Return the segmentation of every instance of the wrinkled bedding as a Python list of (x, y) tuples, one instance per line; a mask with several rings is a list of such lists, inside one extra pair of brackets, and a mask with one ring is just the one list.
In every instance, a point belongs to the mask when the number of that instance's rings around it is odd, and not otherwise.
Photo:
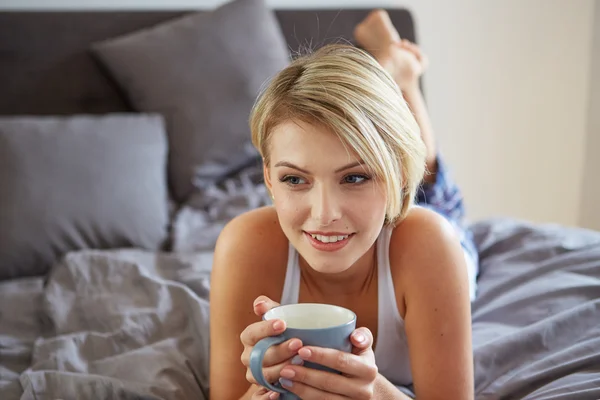
[(536, 225), (510, 220), (489, 220), (473, 226), (481, 262), (478, 297), (472, 308), (476, 391), (479, 399), (600, 399), (600, 233), (551, 225)]
[[(116, 398), (199, 399), (207, 398), (203, 392), (208, 382), (208, 296), (211, 254), (181, 255), (155, 254), (133, 250), (110, 252), (85, 252), (69, 254), (52, 272), (42, 298), (42, 313), (50, 320), (49, 335), (34, 342), (31, 367), (19, 376), (25, 399), (39, 398), (38, 393), (50, 393), (58, 398), (71, 399), (112, 399)], [(194, 373), (202, 385), (197, 384)]]
[[(212, 249), (218, 233), (226, 221), (245, 210), (267, 204), (270, 200), (259, 181), (260, 169), (249, 167), (219, 185), (204, 182), (197, 198), (181, 210), (175, 219), (173, 245), (177, 252), (159, 254), (130, 249), (70, 253), (56, 265), (46, 279), (34, 278), (0, 283), (0, 399), (208, 399), (208, 298)], [(483, 221), (472, 225), (481, 258), (478, 298), (473, 305), (473, 339), (477, 399), (600, 399), (600, 233), (548, 225), (537, 225), (503, 219)]]
[(11, 281), (0, 282), (0, 400), (6, 400), (19, 399), (23, 391), (19, 382), (20, 373), (28, 368), (31, 362), (32, 352), (36, 338), (44, 333), (44, 318), (41, 307), (43, 296), (43, 278), (28, 278)]

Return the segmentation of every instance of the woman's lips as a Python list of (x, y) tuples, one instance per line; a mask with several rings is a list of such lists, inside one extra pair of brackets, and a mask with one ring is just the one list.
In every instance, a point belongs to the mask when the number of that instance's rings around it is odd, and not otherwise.
[(311, 233), (304, 231), (305, 236), (311, 245), (316, 249), (322, 251), (327, 251), (331, 252), (340, 250), (347, 245), (354, 235), (355, 234), (347, 234), (335, 232), (331, 233), (311, 232)]

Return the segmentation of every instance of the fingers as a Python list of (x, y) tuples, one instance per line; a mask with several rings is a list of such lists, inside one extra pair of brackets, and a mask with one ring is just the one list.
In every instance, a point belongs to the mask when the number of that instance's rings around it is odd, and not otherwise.
[[(290, 359), (297, 355), (297, 351), (301, 348), (303, 344), (301, 340), (293, 338), (279, 345), (273, 346), (266, 353), (264, 358), (263, 365), (268, 366), (274, 365)], [(298, 364), (303, 361), (298, 357), (294, 362)]]
[[(266, 352), (263, 359), (263, 374), (266, 380), (270, 382), (275, 382), (279, 378), (281, 369), (290, 364), (301, 365), (303, 362), (301, 358), (297, 356), (297, 351), (302, 347), (303, 343), (298, 339), (294, 338), (277, 345), (271, 346)], [(261, 337), (261, 333), (257, 333), (252, 331), (260, 331), (258, 328), (253, 330), (251, 325), (246, 332), (242, 332), (244, 346), (244, 350), (241, 357), (241, 363), (247, 367), (246, 378), (249, 382), (258, 384), (249, 367), (250, 361), (250, 357), (256, 337)], [(264, 321), (252, 325), (258, 325), (268, 321)]]
[(254, 302), (253, 307), (254, 311), (257, 316), (262, 317), (265, 313), (271, 309), (280, 305), (280, 304), (272, 300), (266, 296), (259, 296)]
[[(282, 369), (287, 366), (292, 364), (294, 361), (297, 365), (302, 363), (299, 357), (298, 359), (293, 361), (290, 359), (289, 359), (282, 363), (267, 367), (263, 367), (263, 375), (266, 381), (271, 383), (275, 383), (280, 378)], [(259, 385), (252, 373), (249, 367), (246, 371), (246, 380), (251, 383)]]
[[(299, 349), (298, 354), (303, 361), (307, 361), (325, 366), (348, 375), (359, 377), (366, 379), (375, 379), (378, 371), (374, 361), (374, 355), (370, 348), (364, 351), (362, 355), (357, 355), (333, 349), (309, 346)], [(370, 353), (366, 359), (363, 354)]]
[(340, 396), (339, 398), (370, 399), (373, 397), (373, 390), (372, 385), (364, 384), (365, 382), (361, 380), (351, 379), (342, 375), (299, 366), (288, 366), (281, 371), (282, 379), (279, 380), (283, 387), (293, 392), (303, 399), (321, 399), (325, 397), (323, 392)]
[(280, 394), (276, 392), (272, 392), (262, 387), (255, 392), (254, 393), (252, 397), (252, 400), (271, 400), (278, 399)]
[[(267, 367), (275, 365), (291, 359), (297, 355), (297, 351), (302, 347), (303, 343), (298, 339), (293, 338), (278, 345), (271, 346), (266, 352), (263, 359), (263, 366)], [(251, 352), (253, 348), (250, 346), (245, 346), (244, 351), (241, 356), (241, 360), (244, 365), (248, 367)], [(302, 361), (299, 357), (293, 360), (296, 364), (300, 364)]]
[(277, 320), (262, 321), (251, 324), (240, 334), (240, 339), (245, 346), (253, 346), (260, 340), (267, 337), (279, 335), (285, 330), (286, 326), (284, 321), (276, 319)]
[(372, 347), (374, 339), (371, 331), (367, 328), (362, 327), (355, 330), (351, 335), (351, 342), (353, 346), (352, 353), (360, 355), (366, 350), (370, 349)]
[(304, 400), (320, 400), (324, 399), (333, 400), (346, 400), (350, 397), (331, 393), (327, 393), (321, 390), (303, 383), (290, 381), (291, 386), (281, 385), (286, 389), (295, 394), (300, 398)]

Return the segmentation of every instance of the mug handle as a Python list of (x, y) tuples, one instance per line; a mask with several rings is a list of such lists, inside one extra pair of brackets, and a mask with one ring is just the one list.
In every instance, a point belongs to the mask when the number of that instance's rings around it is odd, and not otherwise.
[(282, 394), (289, 393), (288, 391), (278, 386), (276, 386), (266, 381), (263, 372), (263, 361), (266, 352), (271, 346), (282, 343), (286, 340), (281, 334), (277, 336), (269, 337), (262, 339), (256, 343), (250, 355), (250, 366), (251, 372), (257, 382), (262, 386), (268, 389)]

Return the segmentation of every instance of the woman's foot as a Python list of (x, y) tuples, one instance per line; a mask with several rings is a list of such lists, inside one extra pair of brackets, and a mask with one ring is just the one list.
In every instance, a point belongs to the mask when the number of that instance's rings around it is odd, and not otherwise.
[(437, 154), (436, 145), (431, 123), (419, 85), (419, 80), (428, 65), (427, 57), (423, 54), (418, 46), (405, 39), (400, 38), (399, 34), (393, 25), (386, 10), (373, 10), (355, 27), (354, 36), (357, 44), (370, 53), (393, 78), (401, 90), (406, 101), (413, 113), (420, 129), (421, 136), (427, 148), (426, 164), (428, 172), (424, 175), (424, 181), (431, 183), (436, 182), (437, 162)]
[(384, 10), (378, 9), (370, 12), (354, 29), (354, 36), (357, 41), (365, 50), (377, 52), (378, 49), (384, 48), (390, 44), (395, 43), (400, 41), (400, 37), (391, 20), (388, 13)]
[(418, 80), (428, 66), (428, 60), (417, 45), (405, 39), (401, 39), (388, 14), (385, 10), (373, 10), (354, 29), (354, 36), (357, 44), (372, 54), (377, 61), (390, 73), (403, 92), (418, 88)]

